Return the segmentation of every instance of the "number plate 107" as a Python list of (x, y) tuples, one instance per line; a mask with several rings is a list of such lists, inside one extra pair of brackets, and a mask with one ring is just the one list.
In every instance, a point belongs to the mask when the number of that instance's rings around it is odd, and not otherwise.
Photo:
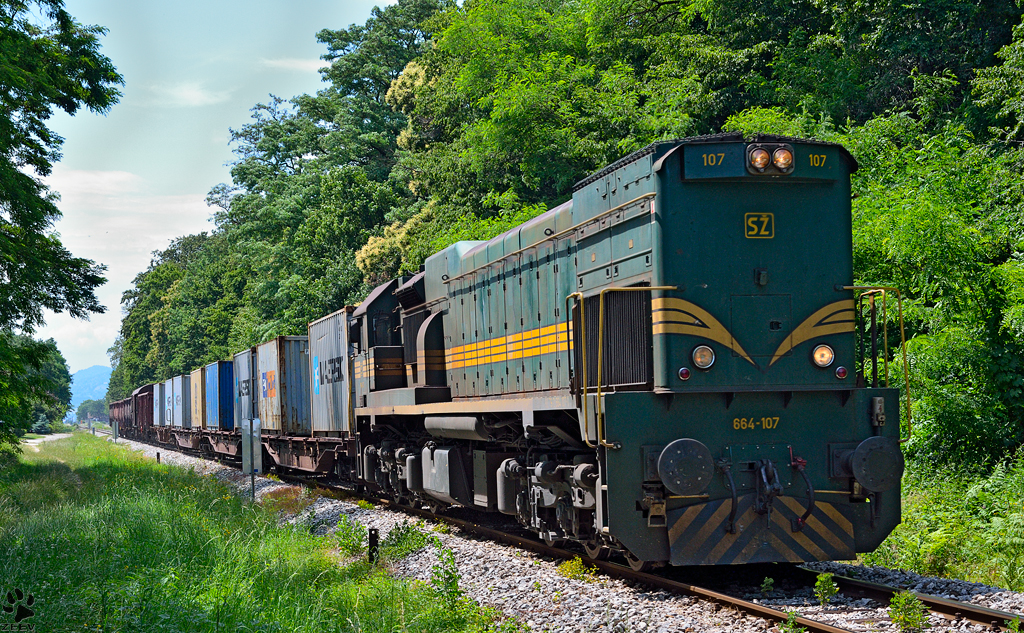
[(777, 428), (780, 418), (778, 417), (755, 417), (753, 418), (739, 417), (733, 419), (733, 428), (737, 430), (760, 429), (765, 429), (769, 430)]

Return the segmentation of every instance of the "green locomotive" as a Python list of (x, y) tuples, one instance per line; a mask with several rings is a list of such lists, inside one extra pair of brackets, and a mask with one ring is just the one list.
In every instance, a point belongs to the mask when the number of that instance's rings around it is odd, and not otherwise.
[[(213, 401), (188, 424), (175, 384), (146, 386), (115, 407), (129, 436), (239, 459), (245, 419), (262, 418), (262, 462), (275, 469), (373, 489), (402, 503), (442, 509), (453, 504), (508, 514), (549, 542), (577, 541), (593, 559), (621, 553), (633, 567), (847, 559), (876, 547), (900, 520), (901, 457), (898, 390), (888, 387), (890, 289), (853, 288), (850, 177), (857, 163), (841, 146), (809, 140), (721, 135), (652, 144), (578, 183), (571, 200), (488, 242), (459, 242), (427, 259), (423, 272), (380, 285), (362, 302), (308, 324), (308, 336), (280, 337), (206, 369)], [(219, 385), (235, 381), (233, 410)]]
[(879, 333), (885, 290), (853, 289), (850, 175), (857, 164), (842, 146), (809, 140), (728, 134), (652, 144), (578, 183), (572, 200), (488, 242), (460, 242), (427, 259), (423, 273), (382, 285), (342, 321), (353, 373), (350, 416), (355, 460), (338, 459), (339, 472), (410, 503), (457, 504), (510, 514), (549, 541), (578, 540), (595, 559), (620, 551), (634, 567), (844, 559), (875, 548), (900, 520), (899, 390), (877, 386), (888, 381), (888, 336)]

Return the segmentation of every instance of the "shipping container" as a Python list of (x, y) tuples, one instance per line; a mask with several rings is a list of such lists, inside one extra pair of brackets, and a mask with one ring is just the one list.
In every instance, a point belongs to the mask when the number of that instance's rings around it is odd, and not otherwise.
[(169, 379), (164, 382), (163, 394), (164, 408), (163, 416), (164, 415), (163, 425), (168, 427), (173, 426), (174, 396), (174, 388), (173, 379)]
[(258, 400), (258, 410), (264, 432), (288, 435), (311, 435), (310, 407), (310, 386), (307, 336), (280, 336), (257, 347), (257, 360), (259, 387), (257, 394)]
[(256, 413), (256, 409), (254, 395), (256, 390), (253, 378), (255, 374), (256, 348), (251, 348), (235, 354), (233, 358), (234, 402), (234, 426), (238, 429), (243, 429), (243, 421), (254, 418)]
[(165, 425), (165, 387), (164, 383), (154, 383), (152, 392), (153, 396), (152, 403), (153, 409), (152, 424), (159, 427)]
[(189, 374), (190, 382), (190, 404), (191, 410), (190, 417), (194, 428), (205, 428), (206, 416), (206, 397), (205, 366), (194, 370)]
[(190, 375), (181, 375), (173, 378), (173, 388), (174, 392), (173, 407), (173, 426), (179, 428), (191, 428), (191, 405), (190, 400), (191, 388)]
[(347, 308), (308, 324), (308, 332), (311, 386), (311, 421), (314, 434), (321, 435), (343, 436), (355, 432), (352, 411), (353, 399), (349, 348), (350, 344), (349, 315), (352, 308)]
[(235, 389), (233, 365), (232, 361), (217, 361), (206, 366), (205, 371), (206, 383), (205, 387), (206, 407), (205, 428), (224, 430), (231, 430), (236, 427), (234, 417)]
[(148, 429), (153, 426), (153, 415), (155, 411), (154, 402), (154, 396), (156, 385), (151, 384), (136, 389), (133, 393), (135, 419), (132, 427), (138, 431), (143, 433)]

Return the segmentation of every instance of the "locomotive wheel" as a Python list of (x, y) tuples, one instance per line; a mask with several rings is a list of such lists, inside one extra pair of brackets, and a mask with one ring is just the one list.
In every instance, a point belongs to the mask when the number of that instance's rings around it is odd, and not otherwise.
[(583, 544), (586, 555), (592, 560), (601, 561), (607, 560), (610, 556), (611, 550), (599, 543), (585, 543)]
[(542, 537), (543, 542), (550, 547), (558, 548), (562, 548), (566, 543), (566, 539), (562, 538), (554, 538)]
[(638, 572), (648, 572), (655, 568), (655, 563), (651, 561), (642, 561), (630, 552), (627, 549), (624, 553), (625, 558), (631, 569)]
[(427, 501), (425, 504), (427, 510), (434, 514), (440, 514), (446, 509), (447, 505), (443, 503), (436, 501)]

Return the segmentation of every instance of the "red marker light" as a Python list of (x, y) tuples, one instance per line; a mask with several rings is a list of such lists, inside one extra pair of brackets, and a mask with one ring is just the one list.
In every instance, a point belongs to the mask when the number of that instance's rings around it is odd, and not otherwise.
[(836, 369), (835, 375), (839, 379), (845, 379), (848, 374), (847, 368), (841, 366)]
[(688, 368), (684, 367), (679, 369), (678, 375), (680, 379), (684, 381), (688, 380), (691, 376), (691, 372)]

